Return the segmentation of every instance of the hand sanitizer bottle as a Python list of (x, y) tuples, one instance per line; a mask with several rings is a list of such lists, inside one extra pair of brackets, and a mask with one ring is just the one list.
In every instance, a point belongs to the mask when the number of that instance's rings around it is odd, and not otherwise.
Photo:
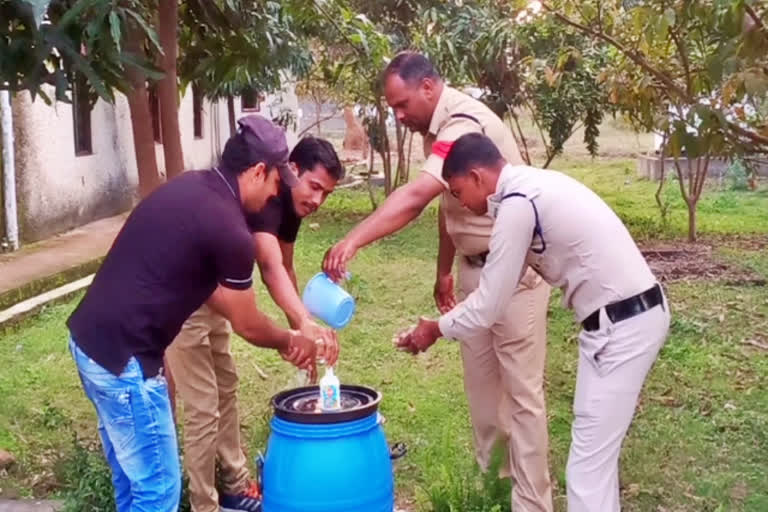
[(321, 405), (323, 410), (329, 411), (341, 409), (340, 392), (340, 384), (339, 380), (335, 375), (332, 367), (327, 367), (324, 375), (320, 381)]

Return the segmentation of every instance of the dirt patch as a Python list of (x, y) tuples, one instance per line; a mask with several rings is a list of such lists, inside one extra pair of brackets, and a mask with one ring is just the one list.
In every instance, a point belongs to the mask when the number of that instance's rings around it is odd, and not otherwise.
[(768, 246), (768, 237), (764, 234), (750, 234), (730, 235), (709, 235), (701, 241), (703, 244), (711, 247), (724, 248), (730, 248), (739, 250), (754, 251), (765, 250)]
[[(748, 269), (737, 265), (724, 262), (713, 255), (712, 246), (699, 243), (700, 244), (666, 244), (662, 246), (645, 246), (640, 249), (655, 275), (662, 282), (685, 280), (696, 280), (719, 281), (738, 286), (763, 286), (767, 283), (765, 278)], [(753, 247), (757, 244), (757, 240), (751, 240), (749, 245)]]

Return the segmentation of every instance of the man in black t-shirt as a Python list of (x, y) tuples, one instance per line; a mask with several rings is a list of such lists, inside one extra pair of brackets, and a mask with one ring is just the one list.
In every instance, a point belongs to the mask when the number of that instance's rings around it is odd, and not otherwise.
[(228, 140), (219, 167), (206, 171), (189, 171), (161, 186), (135, 208), (120, 231), (85, 296), (67, 322), (71, 334), (70, 347), (84, 390), (96, 409), (105, 456), (111, 468), (117, 512), (177, 512), (181, 481), (175, 428), (162, 366), (164, 353), (189, 315), (205, 302), (231, 321), (234, 330), (255, 346), (277, 349), (285, 359), (302, 368), (314, 368), (316, 353), (315, 339), (279, 327), (257, 309), (252, 286), (254, 252), (252, 236), (246, 223), (246, 215), (261, 210), (282, 184), (291, 187), (299, 181), (287, 165), (288, 150), (283, 130), (258, 115), (241, 119), (239, 132)]
[[(167, 360), (184, 406), (185, 469), (189, 477), (190, 502), (193, 512), (260, 511), (258, 487), (252, 483), (240, 439), (238, 410), (236, 397), (238, 377), (230, 349), (230, 329), (226, 318), (204, 305), (192, 314), (167, 352)], [(277, 195), (271, 198), (264, 209), (247, 216), (248, 229), (253, 232), (255, 256), (263, 281), (277, 305), (284, 311), (291, 327), (312, 339), (324, 339), (323, 354), (329, 364), (334, 364), (339, 350), (334, 331), (315, 324), (299, 297), (296, 275), (293, 264), (294, 246), (302, 219), (319, 208), (345, 173), (331, 144), (321, 139), (307, 136), (297, 144), (289, 156), (289, 164), (299, 176), (297, 184), (291, 188), (281, 183)], [(217, 492), (215, 466), (218, 460), (221, 490)]]

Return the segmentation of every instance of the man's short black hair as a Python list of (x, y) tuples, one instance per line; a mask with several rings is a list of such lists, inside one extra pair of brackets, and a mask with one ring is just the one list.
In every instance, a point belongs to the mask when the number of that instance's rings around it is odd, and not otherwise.
[(443, 165), (442, 176), (446, 181), (453, 177), (466, 175), (474, 167), (492, 167), (504, 159), (499, 150), (490, 138), (480, 133), (473, 132), (464, 135), (460, 137), (454, 142), (445, 159)]
[(416, 85), (426, 78), (440, 80), (440, 75), (427, 57), (420, 53), (409, 51), (404, 51), (395, 56), (385, 69), (382, 75), (382, 82), (383, 84), (390, 75), (394, 74), (401, 78), (407, 85)]
[(319, 164), (323, 166), (331, 177), (338, 181), (344, 178), (345, 174), (345, 170), (339, 159), (337, 154), (331, 143), (327, 140), (310, 136), (306, 136), (299, 141), (290, 153), (288, 160), (296, 164), (300, 175), (307, 171), (312, 169)]

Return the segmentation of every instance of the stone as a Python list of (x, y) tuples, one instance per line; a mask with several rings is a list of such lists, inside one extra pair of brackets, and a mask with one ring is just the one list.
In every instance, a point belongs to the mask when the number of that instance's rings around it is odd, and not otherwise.
[(63, 503), (59, 501), (45, 500), (12, 500), (0, 499), (0, 512), (56, 512), (62, 510), (63, 506)]

